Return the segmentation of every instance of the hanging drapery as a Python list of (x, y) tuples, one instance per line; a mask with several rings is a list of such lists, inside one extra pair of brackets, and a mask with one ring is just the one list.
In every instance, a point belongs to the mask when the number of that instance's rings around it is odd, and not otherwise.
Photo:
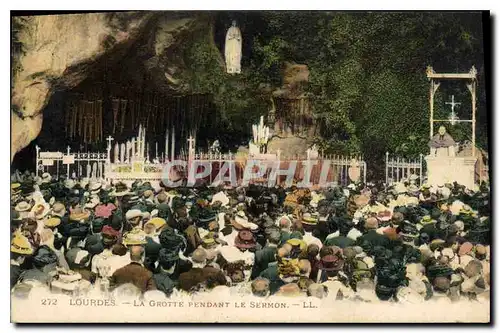
[(102, 100), (97, 100), (95, 104), (96, 108), (96, 116), (95, 118), (97, 130), (97, 141), (102, 142), (103, 140), (103, 130), (102, 123), (103, 119), (102, 104)]
[(120, 130), (120, 134), (123, 134), (126, 118), (127, 102), (129, 101), (125, 99), (121, 99), (120, 102), (120, 124), (119, 126)]

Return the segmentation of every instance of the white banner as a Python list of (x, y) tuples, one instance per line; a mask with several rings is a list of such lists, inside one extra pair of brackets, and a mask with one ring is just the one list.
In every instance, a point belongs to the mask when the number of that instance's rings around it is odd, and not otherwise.
[(44, 158), (59, 159), (63, 157), (63, 153), (59, 152), (40, 152), (39, 154), (39, 158)]
[(73, 164), (75, 163), (75, 159), (74, 155), (64, 155), (63, 158), (63, 164)]
[(44, 159), (43, 161), (42, 159), (42, 164), (45, 166), (53, 166), (53, 162), (55, 162), (51, 159)]

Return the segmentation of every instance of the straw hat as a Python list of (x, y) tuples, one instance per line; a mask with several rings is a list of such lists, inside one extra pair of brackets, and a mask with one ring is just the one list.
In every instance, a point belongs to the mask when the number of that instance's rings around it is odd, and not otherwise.
[(127, 246), (136, 245), (144, 245), (148, 242), (146, 240), (146, 236), (145, 232), (140, 229), (136, 228), (124, 235), (123, 244)]
[(155, 217), (148, 221), (146, 224), (153, 224), (157, 230), (166, 225), (166, 220), (162, 218), (158, 217)]
[(65, 215), (66, 214), (66, 210), (65, 205), (59, 202), (55, 202), (52, 207), (51, 215), (59, 216), (61, 217)]
[(70, 214), (69, 219), (75, 221), (87, 221), (90, 216), (90, 212), (86, 210), (84, 210), (80, 207), (77, 207), (73, 209), (72, 208)]
[(48, 203), (44, 202), (39, 202), (39, 203), (34, 205), (31, 210), (32, 213), (34, 213), (36, 219), (41, 219), (45, 217), (49, 212), (50, 210), (50, 206)]
[(61, 221), (62, 220), (58, 217), (52, 217), (44, 221), (44, 225), (47, 227), (52, 228), (50, 227), (55, 227), (59, 225), (60, 225)]
[(11, 247), (10, 251), (14, 253), (25, 255), (29, 255), (33, 254), (33, 249), (28, 239), (24, 236), (17, 232), (11, 242)]
[(15, 210), (18, 212), (23, 212), (27, 211), (31, 209), (31, 204), (25, 201), (21, 201), (15, 206)]

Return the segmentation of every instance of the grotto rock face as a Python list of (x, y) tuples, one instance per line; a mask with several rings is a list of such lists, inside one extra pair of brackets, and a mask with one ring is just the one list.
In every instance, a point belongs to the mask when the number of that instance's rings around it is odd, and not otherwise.
[(104, 62), (108, 63), (125, 59), (123, 69), (129, 71), (135, 71), (139, 78), (145, 72), (154, 73), (154, 83), (165, 90), (176, 91), (186, 91), (189, 87), (182, 80), (182, 71), (189, 66), (184, 60), (175, 58), (176, 52), (195, 31), (209, 33), (206, 16), (193, 13), (183, 14), (176, 12), (125, 12), (123, 13), (103, 13), (18, 17), (13, 20), (14, 43), (13, 70), (11, 120), (11, 162), (17, 152), (28, 145), (40, 132), (42, 125), (44, 108), (55, 91), (73, 88), (97, 71), (101, 70)]
[(22, 47), (22, 51), (14, 56), (14, 66), (12, 93), (12, 117), (11, 162), (16, 152), (28, 145), (40, 132), (43, 117), (41, 113), (55, 89), (63, 89), (73, 87), (83, 80), (92, 69), (92, 65), (103, 55), (129, 43), (138, 37), (152, 14), (147, 13), (106, 13), (63, 15), (38, 16), (17, 18), (17, 41)]

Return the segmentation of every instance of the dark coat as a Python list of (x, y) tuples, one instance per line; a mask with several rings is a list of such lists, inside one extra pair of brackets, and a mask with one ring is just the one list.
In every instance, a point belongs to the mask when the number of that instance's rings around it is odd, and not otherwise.
[(219, 285), (226, 285), (227, 281), (223, 272), (219, 269), (212, 267), (206, 267), (202, 268), (192, 268), (190, 271), (180, 274), (179, 279), (179, 288), (185, 291), (189, 291), (201, 284), (206, 284), (207, 288), (212, 288)]
[(17, 265), (12, 265), (11, 263), (10, 268), (10, 286), (12, 289), (19, 279), (20, 275), (21, 275), (22, 271), (21, 267)]
[[(371, 251), (376, 246), (381, 246), (385, 248), (386, 248), (390, 245), (389, 238), (383, 235), (379, 234), (374, 230), (369, 230), (368, 232), (361, 236), (357, 238), (357, 244), (363, 247), (363, 248), (367, 253)], [(364, 243), (368, 243), (370, 247), (370, 249), (366, 249), (363, 246)]]
[(269, 263), (277, 261), (276, 260), (277, 247), (272, 247), (266, 246), (261, 250), (255, 251), (255, 260), (252, 272), (251, 278), (254, 279), (259, 276), (261, 272), (267, 269)]
[(157, 289), (163, 292), (168, 297), (172, 294), (173, 290), (176, 286), (176, 284), (170, 277), (170, 275), (164, 272), (161, 272), (153, 275), (153, 279)]
[(355, 241), (347, 237), (343, 236), (337, 236), (339, 237), (335, 237), (327, 239), (324, 243), (325, 246), (337, 246), (343, 249), (347, 247), (352, 246), (355, 244)]
[(143, 267), (140, 263), (133, 262), (115, 271), (112, 276), (110, 282), (110, 287), (113, 288), (127, 283), (131, 283), (138, 287), (143, 292), (150, 290), (155, 290), (156, 288), (153, 278), (152, 272)]
[(281, 286), (285, 285), (285, 282), (280, 279), (278, 272), (278, 268), (277, 264), (272, 263), (274, 264), (269, 265), (268, 268), (263, 271), (260, 275), (262, 277), (268, 279), (270, 283), (269, 287), (271, 295), (277, 292)]

